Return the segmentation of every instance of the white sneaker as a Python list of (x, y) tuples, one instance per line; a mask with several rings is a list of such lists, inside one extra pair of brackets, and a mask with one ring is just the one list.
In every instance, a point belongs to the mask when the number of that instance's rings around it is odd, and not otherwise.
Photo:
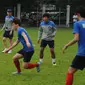
[(10, 53), (8, 54), (12, 53), (12, 51), (11, 49), (8, 53)]
[(55, 61), (53, 64), (52, 62), (53, 66), (57, 66), (56, 65)]
[(38, 64), (42, 64), (44, 62), (39, 61)]
[(15, 72), (11, 73), (14, 75), (18, 74), (19, 75), (23, 73), (21, 72)]
[(4, 53), (7, 49), (6, 47), (2, 52)]

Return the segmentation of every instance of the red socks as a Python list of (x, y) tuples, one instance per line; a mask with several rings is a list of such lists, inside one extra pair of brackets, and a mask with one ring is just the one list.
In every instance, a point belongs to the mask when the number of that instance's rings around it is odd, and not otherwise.
[(66, 81), (66, 85), (72, 85), (73, 83), (73, 74), (71, 73), (67, 73)]
[(33, 64), (29, 63), (28, 65), (28, 69), (30, 69), (34, 68), (38, 66), (38, 64)]
[[(18, 72), (21, 72), (19, 60), (15, 60), (14, 63), (16, 67)], [(37, 67), (38, 66), (37, 62), (36, 64), (32, 64), (30, 63), (28, 64), (26, 69), (31, 69)]]
[(19, 61), (17, 60), (15, 61), (14, 62), (14, 63), (16, 67), (18, 72), (21, 72), (20, 65)]

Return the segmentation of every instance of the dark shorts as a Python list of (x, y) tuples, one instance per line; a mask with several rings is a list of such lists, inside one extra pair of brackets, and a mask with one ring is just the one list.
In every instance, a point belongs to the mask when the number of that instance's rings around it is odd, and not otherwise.
[(50, 41), (42, 40), (41, 43), (40, 47), (46, 47), (48, 44), (49, 48), (54, 48), (54, 40)]
[(10, 31), (5, 31), (3, 35), (3, 37), (5, 37), (11, 39), (13, 38), (13, 33), (14, 35), (13, 31), (11, 35), (10, 36)]
[(75, 57), (72, 63), (71, 67), (81, 70), (83, 70), (85, 67), (85, 57), (79, 56), (78, 55), (76, 56)]
[(24, 56), (22, 57), (24, 58), (23, 61), (26, 62), (30, 62), (31, 59), (34, 53), (34, 51), (26, 52), (22, 50), (24, 49), (22, 49), (18, 52), (16, 53), (18, 53)]

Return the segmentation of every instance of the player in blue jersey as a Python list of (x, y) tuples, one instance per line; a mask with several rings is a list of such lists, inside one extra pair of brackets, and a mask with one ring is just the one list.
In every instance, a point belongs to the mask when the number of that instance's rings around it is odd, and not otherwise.
[(17, 69), (17, 72), (12, 73), (14, 74), (20, 74), (21, 72), (20, 66), (19, 59), (24, 58), (23, 61), (24, 61), (23, 66), (25, 69), (31, 69), (35, 67), (37, 68), (37, 72), (39, 72), (40, 71), (39, 64), (37, 63), (34, 64), (30, 63), (30, 61), (34, 53), (34, 48), (32, 44), (32, 42), (27, 32), (24, 28), (20, 27), (20, 20), (16, 18), (15, 17), (13, 21), (13, 25), (14, 31), (15, 29), (18, 33), (18, 38), (14, 44), (10, 47), (8, 48), (9, 49), (4, 52), (6, 53), (10, 51), (8, 50), (10, 50), (16, 46), (16, 44), (17, 46), (20, 41), (23, 46), (23, 49), (22, 49), (18, 52), (16, 54), (13, 58), (14, 63)]
[[(12, 22), (14, 18), (12, 15), (12, 10), (11, 9), (7, 9), (7, 16), (5, 18), (5, 22), (3, 27), (2, 30), (4, 30), (3, 39), (4, 48), (6, 48), (1, 52), (4, 52), (7, 48), (7, 42), (6, 41), (8, 37), (10, 41), (10, 47), (12, 44), (13, 33), (12, 28)], [(11, 53), (12, 51), (11, 50), (7, 53)]]
[(56, 26), (53, 21), (50, 21), (49, 17), (50, 17), (48, 13), (45, 13), (43, 16), (43, 20), (40, 24), (40, 26), (38, 36), (38, 42), (39, 44), (41, 38), (41, 43), (40, 48), (41, 46), (40, 51), (40, 56), (39, 54), (40, 59), (40, 63), (42, 63), (43, 62), (44, 50), (46, 47), (48, 45), (50, 49), (52, 60), (52, 64), (55, 65), (56, 65), (56, 58), (55, 60), (56, 56), (55, 58), (54, 46), (55, 48), (54, 44), (54, 40), (56, 33)]
[(76, 43), (78, 43), (78, 51), (70, 67), (69, 67), (66, 79), (66, 85), (72, 85), (73, 83), (74, 73), (79, 70), (83, 70), (85, 67), (85, 7), (79, 7), (77, 11), (77, 15), (79, 19), (79, 21), (75, 22), (74, 25), (73, 33), (74, 35), (74, 39), (64, 46), (63, 50), (63, 54), (65, 50), (70, 46)]

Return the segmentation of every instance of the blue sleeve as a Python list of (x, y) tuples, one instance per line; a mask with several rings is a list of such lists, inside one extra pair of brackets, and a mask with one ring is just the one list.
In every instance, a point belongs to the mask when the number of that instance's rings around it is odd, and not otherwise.
[(55, 29), (56, 27), (56, 26), (54, 22), (52, 22), (52, 25)]
[(5, 20), (7, 17), (8, 16), (5, 16)]
[(73, 34), (78, 33), (79, 35), (79, 25), (77, 21), (75, 24), (74, 22), (73, 30)]
[(24, 32), (23, 29), (19, 29), (18, 32), (19, 35), (23, 34), (21, 33)]

